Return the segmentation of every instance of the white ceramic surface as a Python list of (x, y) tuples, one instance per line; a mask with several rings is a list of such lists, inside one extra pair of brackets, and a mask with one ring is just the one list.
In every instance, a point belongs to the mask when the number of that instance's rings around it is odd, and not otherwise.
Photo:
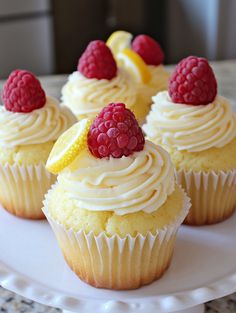
[[(204, 308), (204, 304), (200, 304), (200, 305), (187, 309), (186, 309), (179, 311), (180, 310), (173, 312), (176, 313), (203, 313), (205, 312)], [(67, 310), (63, 310), (63, 313), (75, 313)], [(79, 313), (88, 313), (88, 311), (81, 311), (80, 309)], [(154, 313), (154, 312), (155, 311), (151, 312)], [(122, 310), (121, 312), (123, 312)]]
[[(119, 309), (125, 313), (131, 311), (137, 313), (169, 312), (183, 309), (236, 291), (236, 243), (235, 239), (236, 233), (236, 215), (222, 224), (198, 228), (182, 227), (177, 240), (177, 246), (172, 264), (169, 271), (160, 281), (136, 291), (126, 292), (117, 292), (98, 290), (88, 286), (78, 280), (65, 264), (53, 236), (52, 232), (46, 222), (33, 222), (20, 220), (9, 215), (0, 208), (0, 285), (26, 297), (48, 305), (64, 308), (74, 312), (87, 313), (94, 311), (98, 313), (105, 312), (120, 313)], [(218, 80), (219, 93), (232, 100), (236, 113), (236, 95), (235, 88), (236, 80), (235, 75), (236, 61), (224, 61), (212, 63)], [(57, 76), (43, 77), (41, 80), (48, 94), (59, 98), (61, 86), (65, 83), (67, 76)], [(190, 313), (197, 313), (198, 308)], [(0, 81), (0, 88), (4, 82)]]
[(89, 312), (96, 310), (96, 313), (107, 312), (117, 313), (124, 312), (150, 313), (155, 312), (171, 312), (181, 310), (236, 291), (236, 214), (225, 222), (213, 226), (196, 227), (182, 226), (178, 236), (176, 249), (171, 267), (162, 279), (148, 286), (132, 291), (112, 291), (93, 288), (80, 281), (68, 267), (64, 261), (52, 232), (46, 221), (27, 221), (12, 216), (0, 208), (0, 284), (4, 287), (28, 298), (42, 303), (76, 312)]

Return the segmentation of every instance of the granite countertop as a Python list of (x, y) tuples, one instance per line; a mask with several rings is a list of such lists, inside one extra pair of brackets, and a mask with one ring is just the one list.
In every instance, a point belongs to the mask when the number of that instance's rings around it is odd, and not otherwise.
[[(56, 313), (61, 312), (61, 310), (52, 308), (45, 306), (24, 298), (4, 289), (0, 286), (0, 313)], [(232, 103), (236, 106), (236, 60), (230, 60), (228, 61), (221, 61), (212, 63), (217, 78), (218, 84), (219, 93), (227, 98), (231, 99)], [(210, 313), (236, 313), (236, 292), (235, 294), (209, 302), (205, 306), (205, 312)], [(41, 77), (41, 81), (47, 93), (58, 98), (59, 98), (61, 86), (63, 85), (66, 80), (66, 75), (60, 75), (56, 76)], [(3, 82), (0, 80), (0, 89)]]
[[(30, 300), (24, 298), (20, 296), (6, 290), (0, 287), (0, 313), (57, 313), (61, 313), (61, 310), (42, 305)], [(235, 294), (209, 302), (205, 306), (205, 313), (236, 313), (236, 292)]]

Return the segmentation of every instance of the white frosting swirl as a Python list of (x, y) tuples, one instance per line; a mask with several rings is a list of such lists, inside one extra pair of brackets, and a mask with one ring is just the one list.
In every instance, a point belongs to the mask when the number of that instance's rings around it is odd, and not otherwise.
[(227, 99), (220, 96), (217, 96), (213, 103), (206, 105), (190, 105), (173, 103), (167, 91), (163, 91), (153, 97), (153, 103), (152, 108), (147, 118), (147, 122), (143, 127), (145, 132), (150, 139), (168, 146), (171, 146), (179, 150), (186, 150), (190, 152), (196, 152), (206, 150), (213, 147), (221, 148), (233, 140), (236, 136), (236, 117), (232, 110), (231, 106)]
[(71, 109), (76, 116), (80, 119), (86, 117), (92, 118), (96, 116), (101, 110), (104, 106), (112, 102), (122, 102), (126, 104), (128, 108), (132, 108), (136, 102), (136, 94), (137, 88), (135, 84), (131, 79), (128, 73), (124, 69), (119, 69), (117, 76), (110, 80), (102, 79), (89, 79), (84, 76), (79, 72), (77, 71), (73, 73), (69, 76), (68, 81), (62, 89), (62, 102)]
[(20, 145), (40, 144), (50, 141), (56, 141), (59, 136), (67, 129), (75, 123), (76, 119), (69, 109), (64, 106), (60, 105), (56, 99), (47, 96), (46, 100), (46, 104), (41, 108), (28, 113), (17, 113), (6, 110), (2, 105), (0, 108), (0, 147), (12, 147)]
[(94, 157), (86, 150), (78, 157), (74, 163), (58, 176), (58, 182), (68, 195), (68, 196), (76, 201), (79, 208), (94, 211), (112, 211), (118, 215), (122, 215), (142, 211), (150, 213), (156, 210), (165, 202), (167, 198), (174, 190), (175, 182), (174, 173), (174, 169), (168, 154), (164, 149), (146, 140), (144, 149), (129, 156), (118, 159), (110, 158), (99, 159)]

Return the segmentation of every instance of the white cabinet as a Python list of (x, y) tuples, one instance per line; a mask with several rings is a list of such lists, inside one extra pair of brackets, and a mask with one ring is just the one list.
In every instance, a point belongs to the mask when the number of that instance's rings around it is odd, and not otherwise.
[(12, 15), (16, 15), (26, 13), (44, 12), (50, 10), (50, 1), (46, 0), (0, 0), (0, 18), (1, 16)]
[(39, 75), (49, 74), (53, 72), (54, 68), (54, 56), (53, 33), (53, 28), (52, 17), (50, 11), (50, 0), (0, 0), (0, 77), (5, 78), (14, 68), (28, 69)]

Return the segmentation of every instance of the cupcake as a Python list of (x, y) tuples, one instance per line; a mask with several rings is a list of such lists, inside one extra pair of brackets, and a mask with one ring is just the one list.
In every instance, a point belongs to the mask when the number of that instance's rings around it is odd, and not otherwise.
[(186, 224), (197, 225), (212, 224), (222, 221), (231, 215), (236, 208), (236, 117), (232, 110), (229, 100), (217, 94), (217, 83), (213, 72), (206, 59), (190, 56), (179, 63), (172, 75), (169, 86), (169, 91), (159, 92), (153, 99), (153, 104), (146, 123), (143, 128), (149, 140), (164, 147), (169, 153), (175, 166), (178, 182), (184, 187), (191, 198), (192, 206), (185, 222)]
[(140, 95), (148, 104), (150, 109), (152, 101), (152, 96), (156, 95), (159, 92), (167, 89), (170, 73), (166, 71), (163, 65), (164, 59), (164, 53), (159, 43), (149, 36), (147, 35), (139, 35), (134, 38), (132, 45), (132, 50), (139, 54), (146, 64), (147, 65), (151, 75), (151, 78), (149, 82), (143, 86), (141, 90)]
[[(116, 58), (119, 65), (125, 67), (133, 74), (133, 78), (138, 84), (138, 99), (134, 111), (137, 117), (142, 121), (149, 112), (152, 100), (150, 99), (158, 92), (167, 89), (168, 81), (170, 74), (165, 69), (163, 65), (164, 59), (164, 53), (159, 43), (149, 36), (147, 35), (137, 35), (132, 42), (132, 34), (124, 31), (117, 31), (112, 33), (107, 42), (108, 45), (111, 49)], [(131, 49), (130, 53), (125, 53)], [(139, 61), (134, 60), (139, 58)]]
[(45, 164), (52, 147), (59, 136), (77, 120), (67, 108), (60, 106), (57, 100), (46, 96), (39, 82), (33, 74), (24, 70), (15, 70), (10, 75), (2, 90), (2, 98), (3, 106), (0, 107), (0, 201), (5, 209), (12, 214), (25, 218), (34, 219), (39, 219), (44, 218), (41, 208), (44, 195), (54, 181), (56, 177), (46, 170)]
[(79, 120), (85, 118), (95, 118), (103, 107), (105, 102), (106, 103), (118, 101), (124, 101), (131, 110), (135, 106), (136, 100), (137, 87), (126, 70), (122, 68), (117, 68), (116, 62), (110, 50), (103, 41), (97, 40), (89, 43), (89, 44), (79, 60), (77, 70), (70, 75), (67, 82), (62, 89), (62, 100), (63, 104), (70, 108)]
[(170, 264), (178, 228), (188, 213), (189, 206), (189, 199), (179, 185), (175, 182), (174, 168), (167, 152), (159, 146), (144, 140), (143, 134), (132, 112), (122, 103), (112, 103), (103, 109), (91, 125), (88, 119), (81, 120), (59, 138), (51, 152), (47, 164), (47, 168), (54, 173), (59, 173), (57, 181), (48, 192), (45, 198), (43, 210), (56, 236), (65, 259), (72, 270), (84, 281), (96, 287), (114, 289), (133, 289), (152, 282), (162, 276)]

